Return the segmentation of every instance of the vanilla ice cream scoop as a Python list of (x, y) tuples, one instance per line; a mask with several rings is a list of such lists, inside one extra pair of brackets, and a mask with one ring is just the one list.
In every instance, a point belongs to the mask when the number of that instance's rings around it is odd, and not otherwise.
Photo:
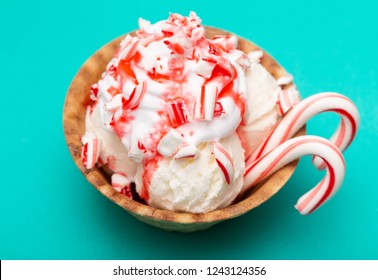
[(260, 50), (248, 54), (251, 63), (246, 73), (247, 97), (247, 112), (244, 116), (244, 122), (241, 123), (237, 130), (245, 152), (245, 158), (250, 159), (256, 149), (267, 137), (277, 123), (286, 112), (290, 109), (292, 105), (299, 102), (300, 96), (295, 86), (291, 84), (293, 79), (291, 75), (287, 74), (276, 80), (260, 62), (263, 54)]
[[(137, 191), (143, 194), (148, 204), (154, 207), (179, 212), (203, 213), (228, 206), (235, 198), (242, 188), (245, 163), (243, 150), (240, 143), (239, 137), (235, 133), (230, 136), (224, 138), (217, 143), (204, 143), (199, 146), (200, 155), (197, 159), (189, 158), (184, 158), (176, 160), (162, 157), (156, 164), (156, 169), (146, 175), (142, 165), (138, 167), (136, 178)], [(220, 163), (216, 153), (224, 153), (230, 158), (224, 163)], [(219, 164), (223, 164), (230, 177), (228, 183)], [(220, 152), (219, 147), (225, 149)], [(148, 184), (142, 182), (148, 180)]]
[(242, 141), (242, 144), (245, 150), (245, 157), (248, 158), (261, 142), (266, 138), (268, 134), (280, 118), (280, 116), (276, 104), (279, 94), (282, 90), (272, 75), (260, 64), (256, 62), (252, 62), (251, 65), (246, 74), (246, 79), (248, 91), (247, 98), (248, 115), (247, 116), (244, 123), (239, 126), (237, 131)]
[(86, 120), (86, 133), (83, 137), (82, 142), (87, 143), (92, 139), (98, 139), (99, 144), (98, 159), (97, 165), (105, 170), (108, 174), (112, 176), (113, 186), (120, 188), (118, 181), (122, 178), (124, 182), (123, 187), (131, 183), (134, 179), (136, 172), (137, 164), (128, 157), (127, 151), (118, 136), (113, 132), (103, 128), (98, 104), (87, 109)]

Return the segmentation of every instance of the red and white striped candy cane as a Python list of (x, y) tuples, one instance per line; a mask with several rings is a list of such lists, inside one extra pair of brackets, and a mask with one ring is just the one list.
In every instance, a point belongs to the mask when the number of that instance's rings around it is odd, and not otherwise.
[(301, 136), (290, 139), (281, 144), (254, 162), (247, 165), (244, 177), (244, 183), (242, 191), (243, 192), (257, 184), (287, 164), (306, 155), (314, 155), (318, 156), (324, 160), (326, 167), (326, 175), (317, 185), (299, 199), (295, 207), (302, 214), (309, 214), (315, 210), (334, 195), (340, 187), (343, 181), (345, 172), (345, 164), (343, 156), (339, 149), (329, 141), (323, 138), (315, 136)]
[(218, 165), (222, 173), (227, 184), (231, 184), (233, 182), (234, 178), (234, 164), (230, 154), (227, 151), (220, 142), (216, 141), (212, 141), (212, 149), (213, 149), (212, 153), (214, 154), (216, 162)]
[[(273, 129), (267, 138), (254, 152), (247, 160), (247, 164), (252, 163), (269, 152), (280, 144), (291, 138), (294, 134), (298, 132), (302, 126), (306, 124), (306, 122), (319, 113), (332, 111), (338, 113), (341, 117), (341, 121), (336, 131), (329, 140), (342, 151), (343, 151), (350, 145), (354, 138), (358, 129), (360, 121), (360, 117), (357, 108), (351, 100), (341, 94), (332, 92), (326, 92), (313, 95), (303, 100), (292, 108)], [(313, 162), (318, 169), (323, 169), (325, 166), (322, 160), (314, 156)]]
[(95, 166), (98, 161), (100, 153), (102, 141), (99, 139), (95, 137), (89, 137), (89, 139), (86, 139), (82, 148), (81, 159), (86, 169), (91, 169)]

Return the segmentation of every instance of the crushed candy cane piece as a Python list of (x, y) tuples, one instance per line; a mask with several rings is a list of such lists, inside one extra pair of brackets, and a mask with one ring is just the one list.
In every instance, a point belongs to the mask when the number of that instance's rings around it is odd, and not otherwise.
[(177, 99), (172, 100), (169, 102), (167, 102), (166, 107), (168, 114), (169, 119), (173, 128), (175, 128), (183, 124), (188, 122), (188, 118), (186, 110), (184, 101), (180, 98), (175, 98)]
[(172, 129), (167, 133), (165, 134), (159, 142), (157, 146), (157, 150), (162, 156), (166, 157), (170, 157), (174, 155), (178, 150), (183, 143), (184, 142), (184, 138), (181, 133), (174, 129)]
[(184, 143), (181, 147), (177, 152), (174, 157), (175, 160), (185, 158), (194, 158), (194, 159), (198, 158), (200, 152), (199, 151), (197, 147), (193, 145), (188, 143)]
[(123, 96), (119, 94), (116, 94), (111, 101), (106, 103), (104, 106), (104, 109), (108, 111), (116, 111), (122, 108), (123, 102)]
[(144, 144), (140, 141), (132, 141), (128, 152), (128, 157), (132, 160), (138, 163), (142, 162), (143, 157), (144, 155), (147, 151)]
[(249, 57), (247, 55), (243, 54), (237, 59), (236, 58), (236, 62), (245, 72), (249, 68), (251, 63)]
[(166, 33), (170, 33), (173, 34), (181, 27), (173, 23), (167, 21), (167, 22), (164, 23), (162, 27), (162, 31)]
[(300, 96), (295, 86), (291, 86), (290, 88), (283, 90), (279, 91), (278, 96), (277, 105), (279, 114), (282, 116), (288, 112), (291, 108), (300, 102)]
[(230, 35), (217, 35), (219, 36), (214, 36), (212, 40), (211, 41), (214, 45), (224, 50), (225, 51), (229, 51), (237, 48), (238, 42), (238, 40), (236, 36)]
[(279, 86), (283, 86), (288, 85), (293, 82), (293, 76), (290, 74), (285, 74), (287, 75), (283, 76), (278, 79), (277, 78), (277, 83)]
[(98, 89), (98, 84), (93, 84), (90, 89), (90, 96), (91, 100), (96, 101), (98, 97), (99, 87)]
[(216, 65), (216, 63), (211, 61), (203, 60), (205, 59), (201, 59), (196, 63), (195, 73), (201, 76), (206, 78), (210, 78), (213, 70)]
[(224, 147), (217, 141), (213, 141), (212, 143), (213, 153), (215, 157), (217, 163), (220, 169), (221, 170), (227, 184), (230, 184), (234, 179), (234, 166), (233, 161), (230, 155)]
[(123, 84), (122, 87), (122, 92), (125, 98), (128, 99), (129, 99), (131, 95), (135, 89), (136, 85), (134, 81), (131, 79), (126, 79)]
[(145, 80), (144, 82), (136, 86), (135, 88), (128, 99), (122, 99), (123, 101), (122, 109), (126, 110), (129, 109), (133, 109), (138, 106), (141, 101), (146, 90), (147, 84), (147, 83)]
[(119, 173), (114, 173), (111, 177), (111, 184), (114, 189), (118, 192), (130, 198), (132, 198), (131, 186), (130, 188), (131, 181), (123, 174)]
[(101, 146), (101, 142), (98, 138), (92, 137), (89, 139), (84, 139), (85, 142), (82, 148), (82, 153), (81, 158), (83, 163), (86, 168), (86, 169), (90, 169), (94, 167), (98, 160), (100, 153)]
[(212, 120), (213, 119), (215, 104), (216, 104), (216, 100), (218, 93), (218, 87), (215, 85), (211, 83), (206, 85), (205, 86), (204, 106), (204, 119), (208, 121)]
[(112, 187), (118, 191), (119, 193), (125, 186), (129, 186), (131, 182), (124, 174), (118, 173), (114, 173), (111, 177), (111, 181)]
[(142, 31), (150, 33), (152, 30), (151, 31), (152, 26), (151, 22), (142, 18), (139, 18), (138, 20), (138, 24), (140, 28)]
[(248, 57), (251, 62), (257, 63), (261, 63), (261, 62), (263, 58), (264, 54), (262, 50), (255, 50), (257, 51), (253, 51), (247, 54)]
[(219, 93), (222, 86), (221, 83), (217, 82), (214, 78), (214, 80), (202, 86), (202, 89), (201, 94), (198, 94), (197, 97), (194, 115), (196, 119), (211, 121), (213, 118), (216, 101), (218, 94)]
[(193, 29), (191, 35), (191, 39), (195, 42), (199, 41), (200, 39), (204, 38), (205, 34), (205, 31), (203, 27), (197, 27)]
[(130, 41), (120, 53), (119, 57), (121, 61), (122, 60), (128, 61), (135, 55), (139, 41), (139, 39), (135, 37), (131, 37), (131, 39)]

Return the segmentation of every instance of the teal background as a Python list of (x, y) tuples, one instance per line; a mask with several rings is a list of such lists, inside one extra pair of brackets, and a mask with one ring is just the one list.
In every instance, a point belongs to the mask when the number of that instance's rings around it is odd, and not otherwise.
[[(372, 1), (208, 1), (202, 0), (160, 1), (10, 1), (0, 0), (0, 97), (2, 118), (0, 144), (2, 157), (0, 161), (1, 182), (0, 203), (0, 259), (378, 259), (378, 188), (377, 179), (378, 92), (377, 88), (378, 72), (377, 62), (378, 36), (377, 4)], [(62, 110), (66, 92), (75, 74), (88, 57), (112, 39), (137, 28), (137, 18), (141, 17), (154, 21), (166, 18), (169, 12), (188, 14), (190, 10), (196, 11), (205, 24), (229, 30), (255, 42), (269, 52), (292, 74), (303, 98), (322, 91), (338, 91), (353, 99), (360, 111), (362, 122), (357, 138), (345, 155), (347, 166), (347, 174), (342, 188), (334, 198), (312, 215), (300, 216), (293, 207), (297, 199), (324, 175), (311, 165), (310, 158), (304, 158), (292, 178), (278, 194), (260, 207), (239, 218), (219, 224), (206, 231), (189, 234), (162, 231), (139, 222), (103, 196), (89, 184), (76, 167), (66, 147), (62, 125)], [(308, 133), (329, 136), (336, 126), (339, 118), (331, 114), (325, 114), (309, 122)]]

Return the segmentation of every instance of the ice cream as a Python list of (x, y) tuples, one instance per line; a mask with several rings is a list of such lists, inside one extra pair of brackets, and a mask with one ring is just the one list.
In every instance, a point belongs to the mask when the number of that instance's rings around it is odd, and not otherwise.
[(275, 79), (273, 77), (262, 65), (256, 61), (251, 63), (251, 67), (247, 71), (246, 75), (247, 89), (247, 98), (248, 116), (245, 122), (238, 127), (238, 133), (242, 141), (245, 152), (246, 158), (248, 158), (256, 148), (263, 140), (279, 119), (280, 117), (276, 104), (278, 96), (282, 90)]
[(130, 196), (130, 183), (135, 182), (137, 192), (144, 201), (154, 207), (176, 211), (202, 213), (227, 206), (236, 198), (243, 184), (244, 162), (279, 119), (280, 114), (276, 107), (277, 97), (282, 91), (277, 81), (259, 63), (259, 51), (248, 55), (237, 49), (237, 37), (229, 35), (206, 39), (205, 30), (196, 14), (192, 12), (187, 18), (174, 13), (166, 20), (153, 24), (141, 19), (135, 36), (126, 36), (98, 82), (91, 89), (92, 105), (87, 108), (86, 133), (83, 137), (83, 161), (87, 168), (91, 168), (96, 164), (103, 167), (110, 174), (113, 187), (118, 191)]
[[(214, 154), (214, 148), (211, 143), (203, 143), (198, 146), (200, 155), (197, 159), (185, 159), (173, 160), (169, 158), (164, 158), (160, 160), (158, 165), (151, 176), (149, 185), (147, 198), (148, 204), (154, 207), (179, 212), (183, 212), (202, 213), (227, 206), (233, 201), (242, 188), (243, 182), (243, 176), (245, 165), (243, 151), (239, 138), (236, 133), (221, 139), (220, 142), (229, 155), (233, 164), (233, 174), (230, 183), (227, 183), (220, 168), (217, 163)], [(143, 176), (145, 172), (143, 165), (139, 165), (136, 176), (136, 186), (139, 193), (143, 194)]]
[(118, 174), (113, 177), (118, 179), (120, 175), (124, 175), (128, 181), (127, 185), (134, 180), (137, 167), (137, 163), (128, 158), (128, 153), (118, 136), (113, 132), (103, 128), (98, 104), (87, 108), (86, 123), (86, 133), (81, 140), (85, 143), (89, 143), (92, 139), (98, 139), (100, 148), (98, 151), (98, 158), (97, 165), (105, 169), (106, 172), (111, 175)]

